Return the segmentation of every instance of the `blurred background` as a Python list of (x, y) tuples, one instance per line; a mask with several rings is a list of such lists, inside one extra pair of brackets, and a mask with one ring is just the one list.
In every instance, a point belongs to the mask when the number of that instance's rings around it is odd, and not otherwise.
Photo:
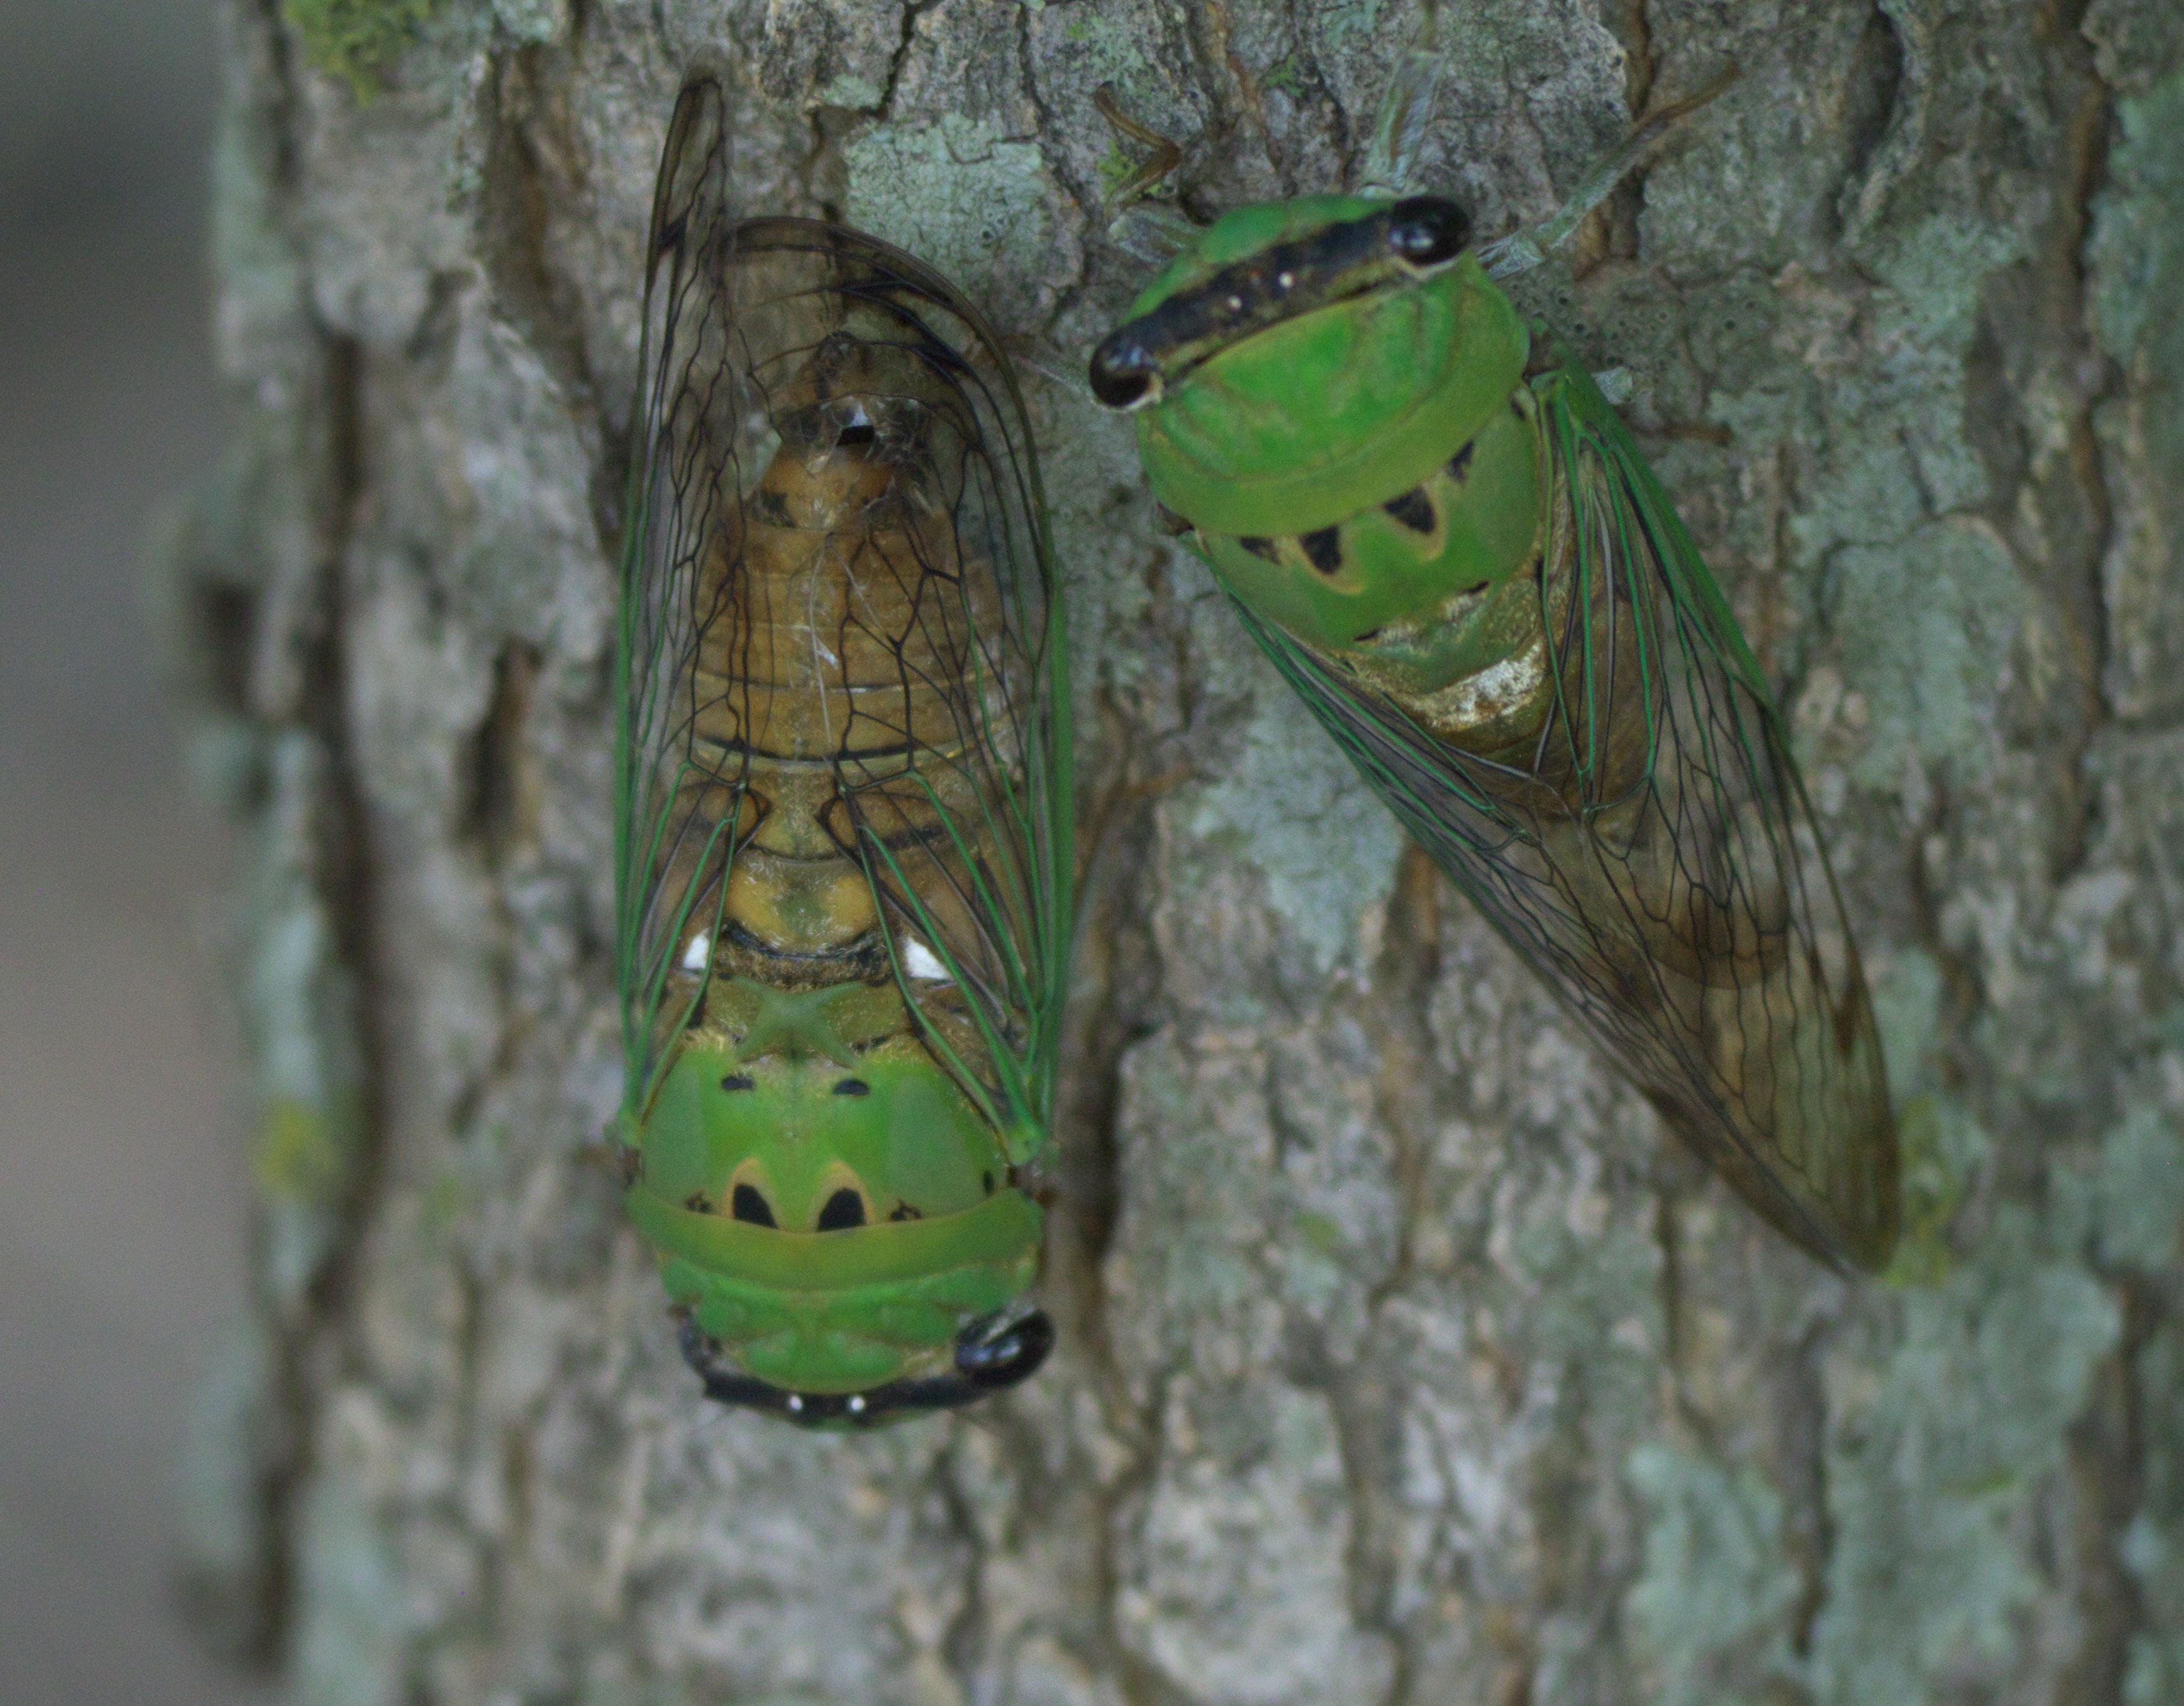
[(244, 1171), (232, 1031), (209, 946), (226, 860), (220, 827), (187, 796), (143, 586), (153, 513), (203, 474), (220, 451), (226, 416), (210, 364), (203, 224), (215, 90), (215, 21), (197, 0), (14, 0), (0, 71), (0, 1702), (39, 1706), (181, 1706), (265, 1698), (205, 1656), (173, 1610), (174, 1491), (183, 1415), (214, 1330), (242, 1302)]

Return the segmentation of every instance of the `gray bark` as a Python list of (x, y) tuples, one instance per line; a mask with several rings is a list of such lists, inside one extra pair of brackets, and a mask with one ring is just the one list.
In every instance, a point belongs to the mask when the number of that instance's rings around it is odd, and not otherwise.
[[(1632, 370), (1632, 418), (1784, 697), (1869, 959), (1911, 1155), (1906, 1252), (1889, 1282), (1847, 1284), (1790, 1249), (1690, 1162), (1456, 894), (1424, 867), (1151, 518), (1126, 426), (1093, 409), (1072, 372), (1141, 280), (1105, 238), (1098, 82), (1187, 147), (1180, 184), (1195, 211), (1338, 186), (1416, 15), (1408, 4), (1144, 0), (444, 4), (387, 59), (368, 99), (312, 64), (267, 0), (231, 0), (216, 235), (223, 355), (244, 423), (176, 564), (201, 675), (203, 748), (251, 830), (236, 957), (264, 1107), (256, 1319), (212, 1379), (190, 1498), (199, 1603), (315, 1706), (517, 1702), (1296, 1703), (2095, 1703), (2184, 1699), (2184, 26), (2170, 0), (1808, 0), (1802, 5), (1447, 0), (1448, 77), (1425, 170), (1493, 236), (1544, 215), (1645, 106), (1694, 91), (1733, 58), (1743, 76), (1522, 293), (1596, 366)], [(1062, 1347), (1034, 1384), (975, 1413), (855, 1439), (809, 1437), (700, 1401), (597, 1140), (618, 1093), (610, 947), (611, 577), (636, 359), (640, 227), (676, 87), (701, 57), (726, 61), (749, 116), (749, 207), (844, 217), (940, 265), (1026, 349), (1074, 627), (1089, 874), (1047, 1280)]]

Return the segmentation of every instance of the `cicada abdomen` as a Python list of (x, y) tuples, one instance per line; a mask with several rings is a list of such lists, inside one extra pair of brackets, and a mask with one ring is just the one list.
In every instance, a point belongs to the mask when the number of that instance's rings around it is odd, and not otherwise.
[(854, 1422), (962, 1402), (1029, 1374), (1051, 1343), (1045, 1319), (1019, 1301), (1038, 1272), (1041, 1214), (1017, 1174), (1046, 1140), (1070, 919), (1067, 726), (1058, 690), (1063, 644), (1030, 438), (1010, 369), (978, 314), (930, 269), (875, 239), (821, 221), (730, 219), (721, 92), (705, 79), (685, 88), (663, 160), (647, 293), (645, 428), (624, 577), (620, 957), (628, 1078), (621, 1128), (632, 1157), (628, 1206), (684, 1319), (683, 1347), (714, 1396), (811, 1422)]
[(1206, 230), (1151, 285), (1092, 358), (1091, 387), (1104, 403), (1137, 411), (1139, 444), (1155, 494), (1178, 516), (1256, 639), (1401, 820), (1685, 1136), (1776, 1227), (1826, 1258), (1878, 1267), (1895, 1240), (1897, 1157), (1877, 1032), (1852, 940), (1777, 710), (1708, 571), (1613, 410), (1559, 345), (1520, 320), (1480, 264), (1463, 210), (1443, 198), (1324, 196), (1240, 209)]

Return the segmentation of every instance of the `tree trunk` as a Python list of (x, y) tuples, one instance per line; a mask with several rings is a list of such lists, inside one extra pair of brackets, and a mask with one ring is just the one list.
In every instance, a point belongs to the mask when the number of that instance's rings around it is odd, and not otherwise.
[[(1631, 418), (1783, 697), (1869, 964), (1908, 1147), (1905, 1250), (1886, 1282), (1847, 1283), (1798, 1254), (1701, 1172), (1374, 802), (1153, 517), (1127, 427), (1084, 394), (1081, 357), (1143, 282), (1104, 235), (1103, 188), (1137, 157), (1093, 113), (1096, 85), (1184, 145), (1180, 190), (1194, 214), (1340, 186), (1417, 14), (1407, 0), (992, 0), (310, 4), (231, 0), (216, 224), (222, 344), (242, 425), (176, 565), (202, 681), (202, 750), (253, 831), (236, 955), (264, 1110), (256, 1320), (212, 1379), (191, 1491), (193, 1587), (229, 1639), (283, 1665), (308, 1706), (671, 1702), (1596, 1703), (2158, 1703), (2184, 1698), (2184, 25), (2172, 2), (1444, 0), (1447, 71), (1425, 171), (1493, 237), (1543, 217), (1644, 111), (1742, 71), (1518, 293), (1597, 367), (1631, 371)], [(973, 1412), (857, 1437), (815, 1437), (701, 1400), (599, 1139), (619, 1095), (610, 909), (613, 576), (635, 375), (641, 228), (677, 85), (705, 60), (742, 90), (751, 209), (831, 215), (892, 239), (948, 272), (1023, 349), (1074, 628), (1087, 893), (1045, 1296), (1062, 1343), (1037, 1380)]]

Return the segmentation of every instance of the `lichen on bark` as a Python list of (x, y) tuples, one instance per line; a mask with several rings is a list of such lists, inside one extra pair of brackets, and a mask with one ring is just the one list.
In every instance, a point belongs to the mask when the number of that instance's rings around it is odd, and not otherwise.
[[(176, 552), (177, 608), (199, 663), (202, 768), (254, 828), (236, 932), (265, 1120), (259, 1310), (209, 1389), (191, 1503), (198, 1603), (318, 1706), (516, 1702), (1618, 1703), (2161, 1703), (2184, 1691), (2184, 970), (2177, 633), (2184, 631), (2184, 25), (2165, 0), (1441, 4), (1448, 72), (1424, 170), (1494, 235), (1544, 215), (1638, 112), (1739, 65), (1741, 78), (1520, 291), (1594, 365), (1635, 376), (1631, 417), (1783, 696), (1869, 961), (1911, 1151), (1911, 1238), (1892, 1282), (1852, 1285), (1815, 1268), (1701, 1174), (1368, 797), (1152, 518), (1124, 427), (1092, 408), (1073, 373), (1139, 282), (1104, 231), (1117, 146), (1090, 105), (1099, 83), (1185, 146), (1178, 188), (1192, 213), (1334, 186), (1354, 159), (1416, 6), (1206, 0), (504, 3), (424, 9), (366, 99), (314, 64), (274, 0), (231, 0), (214, 237), (222, 350), (244, 426)], [(809, 1438), (700, 1402), (597, 1142), (616, 1099), (607, 645), (635, 364), (639, 236), (674, 91), (703, 62), (735, 86), (749, 206), (853, 220), (946, 267), (1023, 355), (1074, 624), (1088, 896), (1045, 1290), (1063, 1344), (1038, 1381), (972, 1413), (856, 1439)]]

